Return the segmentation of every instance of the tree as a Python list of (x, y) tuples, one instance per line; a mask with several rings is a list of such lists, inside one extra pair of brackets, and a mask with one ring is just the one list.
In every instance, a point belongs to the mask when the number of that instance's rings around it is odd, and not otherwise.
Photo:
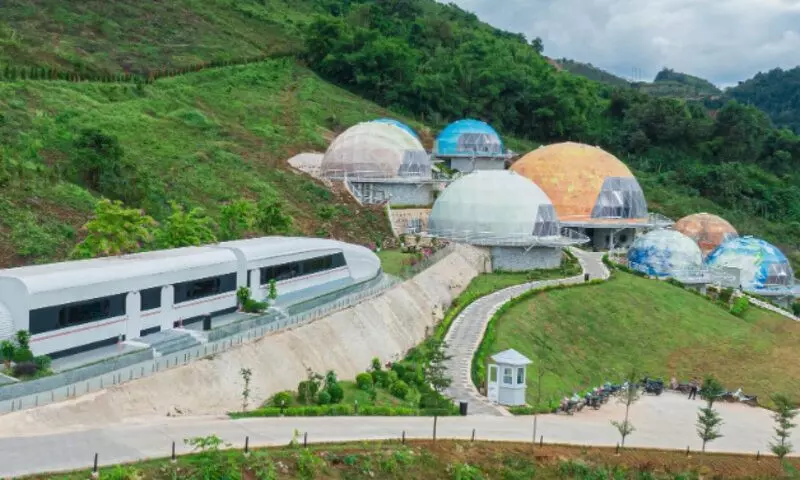
[(623, 422), (615, 421), (611, 421), (611, 424), (617, 429), (621, 436), (621, 447), (624, 447), (626, 438), (636, 430), (629, 419), (629, 412), (630, 408), (640, 397), (640, 393), (636, 384), (635, 384), (637, 376), (635, 369), (626, 378), (627, 384), (627, 388), (620, 389), (617, 395), (617, 401), (621, 404), (625, 405), (625, 416)]
[(278, 201), (264, 201), (259, 204), (256, 216), (256, 227), (265, 234), (270, 235), (281, 233), (286, 233), (292, 225), (292, 217), (284, 213), (282, 203)]
[(276, 281), (273, 277), (273, 279), (270, 279), (269, 283), (268, 298), (273, 302), (277, 299), (278, 295)]
[(141, 210), (125, 208), (122, 202), (103, 199), (96, 205), (94, 217), (84, 225), (83, 229), (87, 234), (83, 241), (74, 248), (70, 256), (77, 259), (116, 255), (138, 252), (151, 244), (153, 237), (153, 230), (156, 225), (156, 221)]
[(536, 52), (536, 53), (541, 54), (543, 53), (544, 47), (542, 39), (540, 37), (536, 37), (531, 41), (531, 45)]
[(30, 350), (30, 344), (31, 334), (26, 330), (18, 330), (15, 335), (16, 341), (19, 349)]
[(774, 428), (776, 433), (775, 442), (769, 444), (770, 450), (781, 460), (788, 454), (792, 452), (793, 447), (792, 443), (788, 440), (791, 434), (791, 430), (797, 425), (791, 421), (799, 414), (792, 401), (786, 396), (782, 394), (774, 394), (772, 398), (775, 408), (775, 412), (773, 416), (776, 424)]
[(252, 374), (252, 370), (245, 368), (240, 369), (240, 374), (243, 379), (244, 385), (242, 393), (242, 412), (246, 411), (249, 402), (250, 390), (250, 382)]
[(430, 353), (427, 365), (425, 367), (425, 376), (427, 380), (437, 393), (442, 394), (450, 386), (452, 379), (446, 375), (447, 371), (446, 363), (451, 357), (446, 354), (447, 345), (444, 341), (432, 338), (425, 343), (429, 344), (426, 347)]
[(723, 422), (717, 411), (713, 409), (713, 404), (724, 392), (724, 388), (718, 380), (712, 376), (707, 376), (704, 381), (700, 392), (702, 397), (707, 403), (706, 407), (702, 407), (699, 409), (697, 425), (697, 432), (702, 441), (702, 451), (705, 452), (705, 448), (707, 443), (722, 437), (719, 428)]
[(13, 342), (9, 340), (5, 340), (0, 343), (0, 355), (4, 363), (6, 369), (10, 369), (12, 360), (13, 360), (16, 348)]
[(249, 231), (253, 230), (256, 221), (257, 207), (253, 202), (245, 199), (241, 199), (228, 203), (222, 207), (220, 213), (219, 236), (221, 240), (232, 240), (241, 238)]
[(719, 438), (723, 436), (719, 431), (719, 426), (723, 423), (721, 418), (716, 410), (712, 408), (712, 404), (710, 401), (706, 407), (701, 407), (698, 415), (697, 428), (698, 434), (702, 441), (702, 452), (705, 452), (705, 448), (707, 443)]
[(242, 286), (237, 289), (236, 294), (239, 305), (243, 308), (247, 302), (251, 297), (251, 292), (248, 287)]
[(104, 184), (115, 183), (119, 180), (121, 163), (124, 152), (116, 137), (108, 135), (97, 129), (83, 129), (74, 141), (73, 165), (85, 185), (90, 188), (102, 192)]
[(203, 245), (217, 242), (214, 232), (215, 228), (213, 221), (207, 216), (202, 208), (196, 207), (186, 212), (183, 207), (175, 202), (171, 202), (171, 214), (155, 232), (155, 243), (158, 248), (174, 248)]

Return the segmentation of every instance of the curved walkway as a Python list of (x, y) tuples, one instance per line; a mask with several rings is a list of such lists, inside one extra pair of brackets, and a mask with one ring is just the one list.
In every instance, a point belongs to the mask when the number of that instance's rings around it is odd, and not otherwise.
[(591, 279), (608, 278), (609, 273), (602, 261), (602, 254), (586, 252), (578, 249), (571, 249), (581, 265), (583, 273), (577, 276), (557, 280), (537, 281), (510, 287), (490, 294), (475, 301), (456, 317), (445, 338), (447, 345), (446, 354), (451, 357), (446, 363), (447, 371), (452, 380), (452, 384), (445, 393), (450, 398), (457, 402), (468, 402), (468, 415), (490, 415), (499, 416), (510, 415), (505, 409), (493, 404), (477, 391), (470, 378), (472, 359), (482, 340), (489, 321), (495, 313), (503, 304), (529, 290), (560, 284), (574, 284), (584, 282), (584, 274), (588, 273)]

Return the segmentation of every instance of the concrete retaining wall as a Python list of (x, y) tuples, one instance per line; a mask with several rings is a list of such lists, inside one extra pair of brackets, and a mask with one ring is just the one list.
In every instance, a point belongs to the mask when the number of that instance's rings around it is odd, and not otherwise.
[(424, 338), (427, 327), (433, 326), (453, 300), (486, 265), (486, 254), (472, 247), (455, 245), (452, 253), (414, 278), (398, 285), (378, 296), (353, 307), (288, 331), (283, 331), (237, 347), (213, 357), (71, 400), (0, 416), (0, 431), (16, 434), (34, 434), (81, 427), (100, 427), (113, 423), (151, 416), (198, 414), (220, 414), (241, 408), (242, 380), (239, 373), (241, 368), (250, 368), (253, 373), (251, 384), (251, 408), (278, 391), (293, 389), (305, 378), (307, 368), (323, 373), (334, 369), (341, 379), (351, 379), (368, 368), (373, 357), (379, 357), (383, 362), (399, 357)]

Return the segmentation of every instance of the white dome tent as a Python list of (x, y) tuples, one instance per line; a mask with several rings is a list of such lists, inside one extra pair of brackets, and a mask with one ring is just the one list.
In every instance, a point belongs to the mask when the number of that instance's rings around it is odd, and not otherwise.
[(508, 171), (477, 171), (453, 182), (437, 199), (429, 218), (429, 235), (492, 249), (493, 264), (494, 270), (528, 270), (536, 268), (556, 268), (560, 263), (560, 247), (584, 242), (589, 240), (576, 234), (570, 238), (562, 236), (559, 222), (551, 201), (537, 185), (516, 173)]

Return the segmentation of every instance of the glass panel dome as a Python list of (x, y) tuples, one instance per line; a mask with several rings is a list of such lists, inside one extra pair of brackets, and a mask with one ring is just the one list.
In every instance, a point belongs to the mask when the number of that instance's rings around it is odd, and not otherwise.
[(702, 253), (696, 243), (688, 237), (674, 230), (655, 230), (637, 238), (627, 252), (629, 268), (657, 277), (685, 277), (696, 276), (702, 267)]
[(434, 153), (438, 156), (502, 156), (504, 152), (503, 143), (498, 133), (489, 125), (481, 121), (467, 119), (457, 121), (449, 125), (440, 133), (435, 142)]
[[(750, 236), (745, 236), (727, 241), (718, 247), (708, 255), (705, 262), (714, 277), (718, 279), (725, 286), (736, 287), (740, 286), (747, 291), (791, 288), (794, 283), (794, 275), (789, 261), (780, 250), (766, 241)], [(738, 272), (738, 286), (728, 278), (732, 272)]]
[(355, 125), (341, 134), (331, 143), (322, 160), (321, 167), (323, 176), (330, 178), (347, 178), (356, 179), (411, 177), (431, 178), (432, 173), (430, 157), (424, 149), (419, 140), (403, 129), (391, 124), (375, 122), (366, 122)]
[(394, 125), (406, 131), (419, 140), (418, 134), (409, 126), (404, 123), (394, 119), (390, 118), (381, 118), (379, 119), (373, 120), (374, 122)]

